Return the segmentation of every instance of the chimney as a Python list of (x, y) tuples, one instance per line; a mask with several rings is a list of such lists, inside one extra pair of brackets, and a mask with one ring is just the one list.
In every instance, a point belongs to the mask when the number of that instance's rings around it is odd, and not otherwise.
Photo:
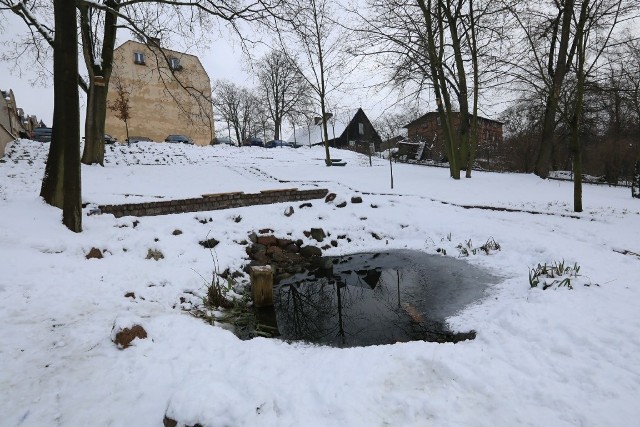
[[(322, 118), (318, 116), (317, 116), (315, 117), (314, 118), (314, 124), (317, 125), (322, 123)], [(325, 121), (326, 121), (330, 120), (333, 116), (333, 114), (331, 113), (325, 113)]]
[(147, 37), (147, 44), (153, 47), (157, 47), (160, 48), (160, 38), (158, 37)]

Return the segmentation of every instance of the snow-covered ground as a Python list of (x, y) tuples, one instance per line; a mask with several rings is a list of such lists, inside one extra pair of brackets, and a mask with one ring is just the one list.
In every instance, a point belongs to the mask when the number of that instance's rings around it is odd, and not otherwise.
[[(322, 149), (203, 147), (159, 144), (107, 147), (107, 166), (83, 166), (83, 202), (98, 204), (180, 198), (209, 193), (320, 186), (337, 193), (339, 201), (359, 194), (365, 202), (340, 208), (318, 200), (286, 217), (284, 204), (154, 217), (116, 219), (110, 215), (83, 216), (84, 232), (74, 235), (61, 225), (61, 212), (38, 199), (47, 145), (21, 140), (9, 146), (0, 171), (0, 426), (159, 426), (166, 415), (186, 425), (221, 426), (518, 426), (631, 426), (640, 421), (640, 258), (615, 251), (640, 252), (640, 201), (631, 199), (629, 188), (584, 186), (584, 212), (572, 218), (572, 184), (516, 174), (475, 173), (473, 179), (450, 180), (446, 169), (394, 163), (394, 190), (389, 187), (389, 163), (348, 152), (333, 150), (348, 166), (325, 168)], [(486, 298), (448, 320), (453, 330), (477, 330), (477, 339), (456, 344), (417, 342), (361, 348), (339, 349), (260, 338), (242, 342), (224, 328), (209, 325), (183, 311), (193, 293), (201, 296), (214, 266), (210, 253), (197, 243), (208, 236), (221, 241), (215, 250), (219, 270), (241, 268), (248, 260), (241, 242), (252, 231), (270, 227), (278, 237), (320, 226), (334, 234), (347, 234), (353, 241), (325, 251), (329, 255), (406, 248), (458, 256), (456, 245), (470, 241), (475, 248), (492, 237), (501, 245), (501, 251), (465, 258), (504, 279), (490, 287)], [(529, 268), (561, 260), (582, 266), (572, 288), (529, 288)], [(120, 351), (112, 341), (113, 325), (141, 324), (149, 336)], [(477, 205), (533, 211), (539, 214), (460, 207)], [(106, 252), (103, 259), (84, 259), (93, 246)], [(164, 260), (146, 260), (149, 248), (163, 251)]]

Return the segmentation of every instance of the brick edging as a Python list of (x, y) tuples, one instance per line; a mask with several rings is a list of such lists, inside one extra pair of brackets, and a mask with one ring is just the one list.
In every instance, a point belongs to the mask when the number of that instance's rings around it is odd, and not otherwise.
[(102, 214), (112, 214), (117, 218), (125, 216), (151, 216), (217, 210), (258, 205), (291, 202), (324, 198), (329, 191), (325, 189), (300, 190), (296, 188), (289, 189), (264, 190), (259, 193), (252, 193), (234, 192), (228, 193), (206, 194), (201, 197), (196, 198), (116, 205), (102, 205), (98, 207)]

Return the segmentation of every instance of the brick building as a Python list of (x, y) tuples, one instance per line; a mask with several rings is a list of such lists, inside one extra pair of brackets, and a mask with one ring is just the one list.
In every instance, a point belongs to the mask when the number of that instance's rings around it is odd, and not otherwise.
[[(445, 151), (443, 131), (438, 112), (429, 112), (406, 125), (408, 139), (409, 143), (401, 143), (401, 153), (416, 160), (422, 160), (429, 159), (439, 161), (445, 158)], [(478, 126), (479, 130), (478, 141), (478, 148), (497, 145), (501, 144), (503, 140), (502, 122), (497, 121), (478, 116)], [(460, 113), (456, 112), (452, 114), (452, 121), (453, 129), (457, 131), (459, 127), (461, 117)]]

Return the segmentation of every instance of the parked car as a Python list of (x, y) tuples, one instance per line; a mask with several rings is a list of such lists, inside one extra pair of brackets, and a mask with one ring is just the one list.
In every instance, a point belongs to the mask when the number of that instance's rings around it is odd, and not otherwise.
[(293, 143), (281, 140), (270, 140), (272, 141), (268, 141), (265, 145), (265, 147), (269, 148), (284, 147), (294, 147)]
[(128, 143), (135, 143), (143, 141), (146, 142), (150, 142), (152, 141), (150, 138), (142, 136), (131, 136), (125, 140)]
[(217, 137), (212, 141), (212, 145), (222, 144), (231, 145), (236, 145), (234, 141), (231, 138), (227, 137)]
[(193, 145), (194, 143), (190, 138), (184, 135), (170, 135), (165, 138), (165, 142), (172, 143), (181, 143)]
[[(104, 139), (103, 139), (105, 144), (114, 144), (114, 143), (118, 142), (117, 138), (110, 136), (112, 135), (104, 134)], [(86, 138), (85, 136), (82, 136), (81, 139), (82, 142), (85, 142)]]
[(257, 137), (249, 137), (243, 141), (243, 146), (257, 146), (264, 147), (264, 143), (263, 140)]
[(34, 128), (31, 134), (31, 138), (33, 141), (42, 142), (50, 142), (52, 137), (52, 128), (38, 127), (40, 128)]

